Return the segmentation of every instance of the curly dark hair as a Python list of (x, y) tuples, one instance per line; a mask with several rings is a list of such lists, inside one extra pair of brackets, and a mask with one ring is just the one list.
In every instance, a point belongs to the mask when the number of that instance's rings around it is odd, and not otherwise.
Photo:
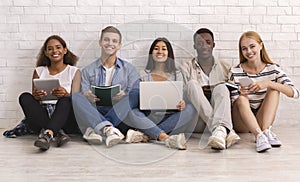
[(66, 43), (60, 36), (56, 35), (51, 35), (53, 36), (48, 37), (44, 43), (37, 57), (36, 67), (37, 66), (50, 66), (51, 64), (51, 62), (49, 58), (45, 55), (45, 50), (46, 52), (48, 42), (53, 39), (57, 40), (62, 44), (63, 48), (65, 48), (67, 49), (67, 53), (64, 55), (63, 60), (64, 64), (72, 65), (72, 66), (76, 65), (77, 62), (79, 58), (68, 49)]

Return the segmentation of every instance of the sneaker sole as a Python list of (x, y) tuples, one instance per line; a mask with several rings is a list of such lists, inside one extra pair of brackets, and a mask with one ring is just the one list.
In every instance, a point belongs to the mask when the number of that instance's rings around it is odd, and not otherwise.
[(264, 152), (272, 148), (271, 145), (270, 146), (263, 148), (261, 148), (257, 149), (257, 152), (260, 153)]
[(227, 138), (226, 141), (226, 148), (228, 148), (237, 143), (240, 139), (239, 137), (230, 137), (232, 138)]
[(88, 139), (84, 138), (84, 140), (91, 144), (95, 144), (100, 145), (102, 142), (103, 141), (96, 138), (90, 139)]
[(183, 134), (179, 134), (176, 142), (176, 147), (173, 147), (179, 150), (186, 150), (187, 148), (186, 144), (185, 135)]
[(142, 137), (135, 137), (134, 139), (130, 138), (127, 139), (127, 137), (125, 141), (127, 143), (138, 143), (142, 142)]
[(99, 146), (102, 142), (102, 139), (98, 138), (89, 138), (83, 137), (84, 140), (91, 144), (99, 144)]
[(35, 141), (34, 143), (34, 147), (35, 146), (41, 149), (42, 150), (48, 150), (50, 146), (51, 145), (48, 145), (43, 142), (39, 141)]
[(106, 139), (106, 145), (107, 147), (111, 147), (119, 143), (124, 137), (122, 134), (120, 137), (116, 137), (109, 140)]
[(225, 144), (222, 144), (219, 140), (218, 142), (216, 138), (211, 138), (213, 139), (209, 139), (208, 145), (211, 146), (212, 149), (219, 150), (224, 150), (225, 148)]
[(271, 144), (271, 146), (277, 148), (281, 147), (281, 144)]
[(272, 148), (264, 148), (266, 149), (258, 150), (257, 151), (258, 153), (262, 153)]
[(109, 147), (111, 147), (119, 143), (122, 139), (118, 138), (114, 138), (116, 139), (113, 139), (108, 142), (106, 142), (106, 146)]
[(127, 138), (127, 136), (125, 142), (130, 143), (137, 143), (146, 142), (143, 136), (135, 136), (134, 138), (132, 137)]
[(134, 141), (133, 138), (132, 140), (134, 131), (129, 130), (127, 133), (125, 142), (128, 143), (134, 143)]
[(72, 139), (68, 138), (64, 138), (66, 139), (60, 141), (60, 142), (56, 144), (56, 147), (60, 147), (64, 145), (70, 141)]
[(281, 147), (282, 143), (281, 145), (281, 141), (280, 143), (275, 141), (274, 143), (271, 139), (271, 142), (269, 139), (269, 144), (273, 147), (278, 148), (276, 147)]

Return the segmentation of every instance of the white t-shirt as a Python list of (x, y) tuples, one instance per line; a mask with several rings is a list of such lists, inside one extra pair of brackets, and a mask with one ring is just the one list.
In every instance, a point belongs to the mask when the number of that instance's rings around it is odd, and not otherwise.
[(204, 72), (203, 70), (200, 74), (200, 80), (201, 86), (205, 86), (210, 85), (209, 82), (209, 78)]
[(110, 67), (112, 68), (108, 68), (104, 67), (106, 71), (106, 75), (105, 86), (110, 86), (112, 81), (112, 78), (114, 74), (115, 70), (115, 66)]
[[(69, 65), (67, 65), (67, 66), (64, 70), (59, 73), (55, 75), (50, 75), (49, 71), (47, 66), (40, 66), (35, 68), (36, 71), (40, 79), (41, 78), (58, 78), (61, 86), (65, 88), (68, 93), (71, 93), (71, 90), (72, 82), (74, 78), (75, 74), (78, 69), (77, 67)], [(57, 102), (55, 101), (50, 101), (52, 102), (44, 101), (41, 103), (49, 103), (54, 104)]]

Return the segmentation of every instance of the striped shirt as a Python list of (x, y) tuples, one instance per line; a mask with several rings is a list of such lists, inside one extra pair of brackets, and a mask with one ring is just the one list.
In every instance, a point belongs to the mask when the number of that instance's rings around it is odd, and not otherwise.
[[(229, 80), (234, 83), (234, 84), (239, 85), (239, 80), (242, 78), (248, 77), (254, 81), (252, 82), (256, 82), (265, 80), (269, 80), (286, 85), (288, 85), (292, 87), (294, 92), (294, 98), (299, 98), (299, 92), (297, 88), (294, 85), (291, 80), (286, 74), (280, 67), (279, 65), (275, 64), (267, 64), (265, 68), (260, 73), (256, 74), (249, 74), (245, 72), (242, 68), (240, 64), (235, 67), (231, 67), (229, 74)], [(259, 91), (254, 93), (249, 93), (248, 96), (251, 108), (255, 109), (259, 108), (264, 99), (266, 95), (267, 89), (263, 89)], [(239, 96), (239, 91), (237, 90), (232, 90), (230, 96), (231, 94), (231, 98), (232, 104)]]

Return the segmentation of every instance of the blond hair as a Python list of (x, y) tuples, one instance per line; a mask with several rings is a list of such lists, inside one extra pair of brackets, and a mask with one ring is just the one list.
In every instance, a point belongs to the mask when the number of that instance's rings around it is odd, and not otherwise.
[(262, 62), (263, 62), (267, 64), (272, 64), (273, 62), (269, 57), (267, 53), (264, 45), (262, 40), (260, 36), (257, 32), (251, 31), (247, 31), (242, 34), (239, 40), (239, 55), (240, 63), (243, 63), (247, 61), (247, 60), (243, 55), (242, 53), (241, 42), (243, 38), (249, 38), (254, 40), (260, 44), (262, 45), (261, 54), (260, 54)]

